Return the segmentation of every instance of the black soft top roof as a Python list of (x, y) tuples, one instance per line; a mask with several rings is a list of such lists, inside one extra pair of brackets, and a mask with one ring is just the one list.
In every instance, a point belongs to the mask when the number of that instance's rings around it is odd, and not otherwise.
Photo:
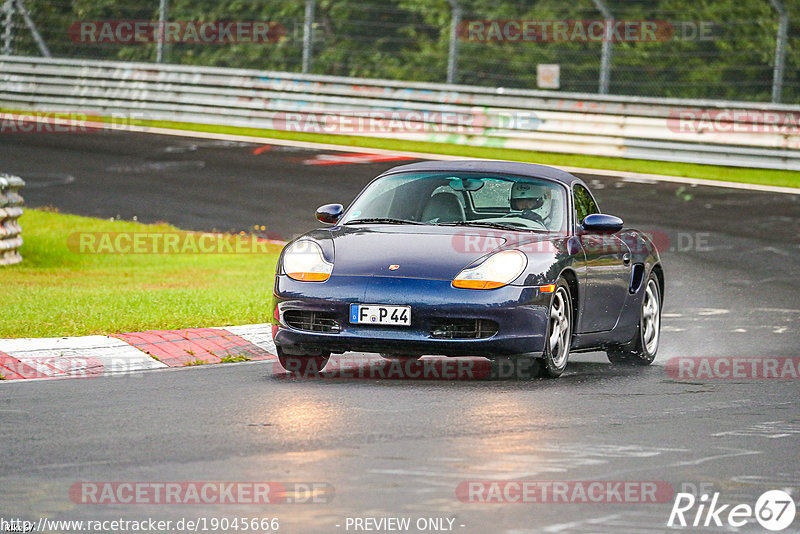
[(567, 172), (551, 167), (537, 164), (490, 160), (457, 160), (453, 161), (429, 161), (393, 167), (380, 176), (406, 172), (418, 172), (422, 171), (439, 172), (457, 171), (466, 172), (481, 172), (501, 174), (509, 174), (548, 179), (562, 183), (570, 187), (575, 183), (587, 186), (581, 179)]

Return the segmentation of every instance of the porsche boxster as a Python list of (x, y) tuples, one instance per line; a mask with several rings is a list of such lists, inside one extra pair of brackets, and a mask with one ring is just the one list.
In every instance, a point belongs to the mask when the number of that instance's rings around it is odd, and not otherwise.
[(571, 352), (604, 350), (613, 364), (650, 364), (659, 347), (665, 277), (659, 253), (646, 233), (624, 227), (622, 219), (602, 213), (586, 182), (567, 172), (540, 165), (494, 161), (421, 162), (393, 168), (371, 181), (347, 208), (340, 204), (327, 204), (316, 211), (317, 220), (329, 225), (305, 234), (289, 243), (281, 253), (274, 282), (273, 335), (280, 362), (291, 373), (321, 372), (331, 354), (353, 351), (377, 353), (389, 358), (417, 358), (424, 355), (485, 357), (491, 360), (537, 358), (537, 375), (556, 378), (564, 372)]

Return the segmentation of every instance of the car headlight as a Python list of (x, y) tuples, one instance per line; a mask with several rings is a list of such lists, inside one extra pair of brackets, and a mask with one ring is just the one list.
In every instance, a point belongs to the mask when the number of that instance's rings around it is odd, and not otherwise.
[(527, 265), (527, 258), (522, 252), (515, 250), (508, 250), (495, 253), (478, 266), (462, 270), (453, 281), (453, 286), (458, 288), (475, 289), (492, 289), (501, 287), (509, 284), (520, 275)]
[(330, 277), (333, 268), (333, 264), (327, 261), (324, 257), (322, 249), (318, 243), (310, 240), (300, 240), (288, 247), (284, 253), (283, 260), (283, 271), (291, 278), (298, 281), (320, 282), (325, 281)]

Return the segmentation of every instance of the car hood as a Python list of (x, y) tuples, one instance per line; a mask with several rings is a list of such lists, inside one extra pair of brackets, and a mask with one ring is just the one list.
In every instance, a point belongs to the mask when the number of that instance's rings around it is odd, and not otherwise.
[(331, 239), (335, 257), (333, 275), (366, 276), (387, 276), (403, 278), (452, 279), (461, 271), (489, 253), (506, 248), (523, 248), (537, 242), (549, 242), (552, 236), (533, 233), (462, 227), (448, 227), (422, 226), (416, 227), (381, 225), (372, 227), (352, 226), (332, 228), (327, 231), (312, 232), (311, 237), (320, 240), (327, 238)]

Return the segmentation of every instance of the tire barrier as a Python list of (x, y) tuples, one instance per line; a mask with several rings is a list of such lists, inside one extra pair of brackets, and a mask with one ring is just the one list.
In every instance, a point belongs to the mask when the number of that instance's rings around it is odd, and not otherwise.
[(0, 174), (0, 266), (16, 264), (23, 261), (18, 249), (24, 244), (21, 235), (22, 229), (18, 220), (23, 213), (23, 199), (19, 192), (25, 184), (21, 178), (5, 174)]

